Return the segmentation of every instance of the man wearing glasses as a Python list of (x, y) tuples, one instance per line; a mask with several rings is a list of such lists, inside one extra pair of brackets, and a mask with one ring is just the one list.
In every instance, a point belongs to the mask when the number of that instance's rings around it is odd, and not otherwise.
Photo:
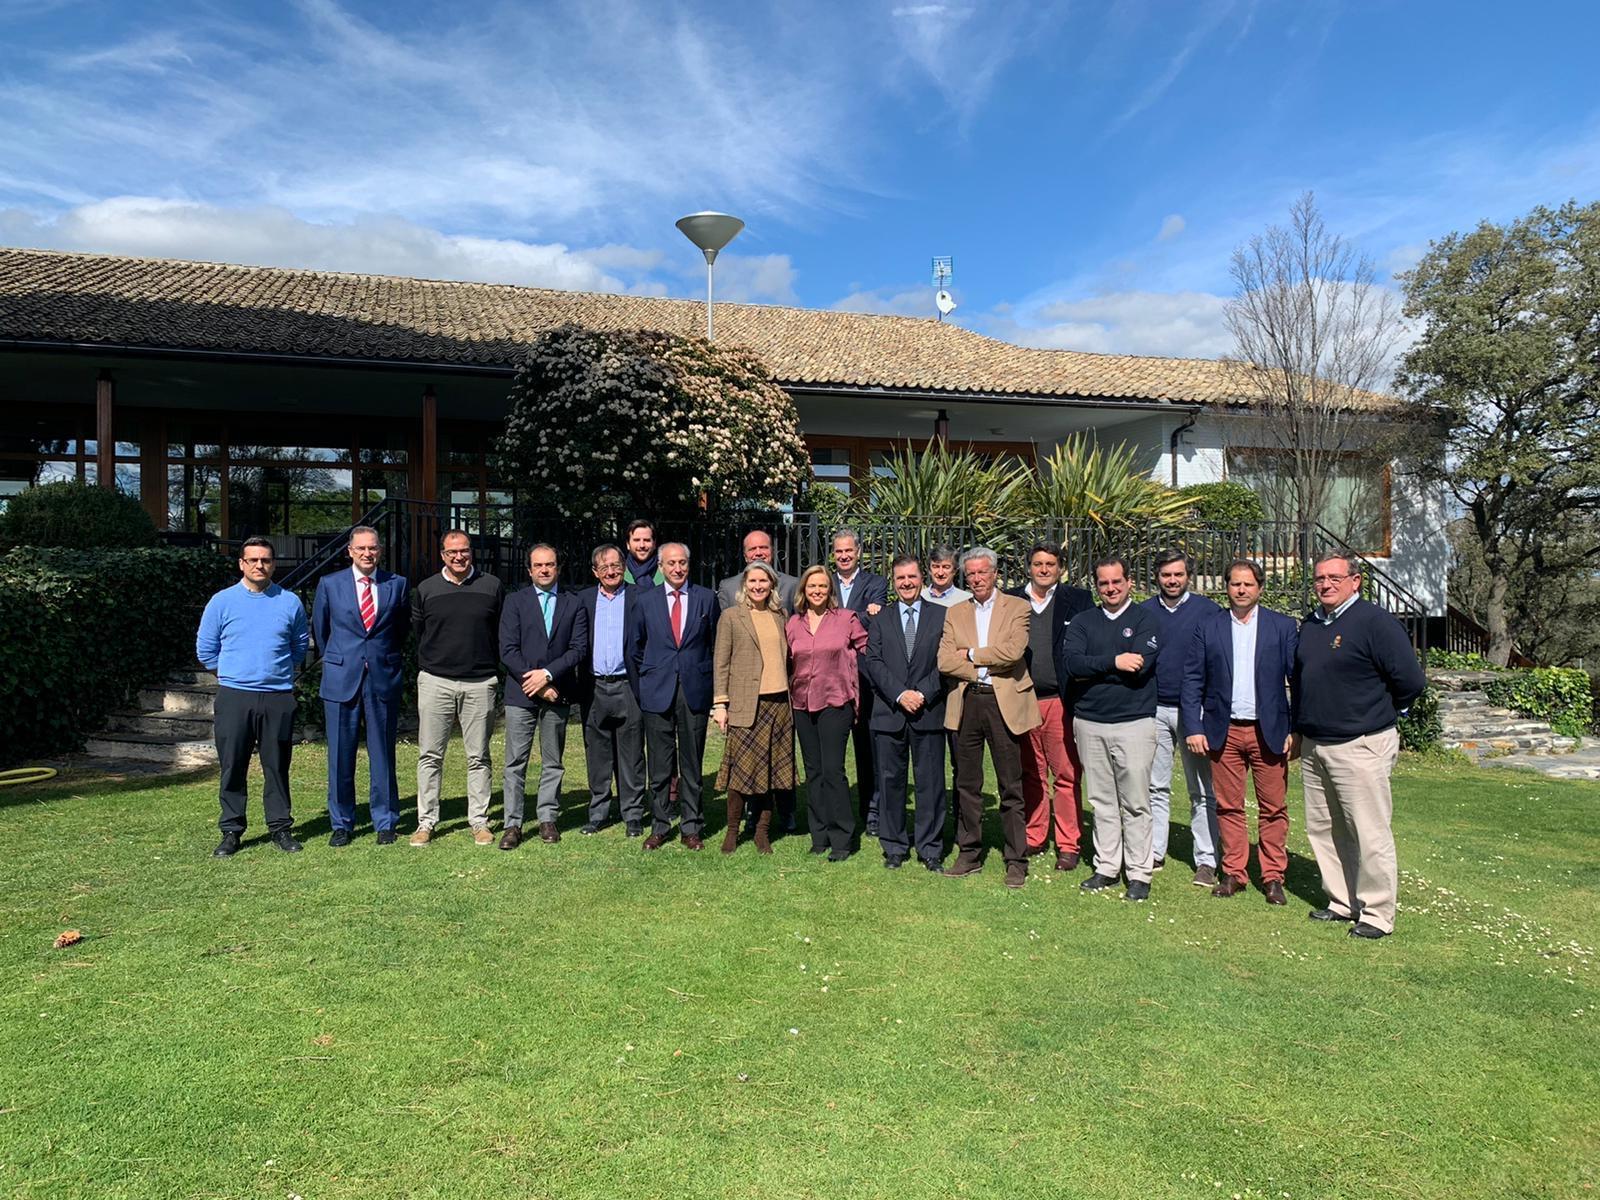
[(1308, 914), (1314, 921), (1351, 923), (1350, 936), (1377, 940), (1393, 932), (1399, 876), (1392, 832), (1391, 773), (1399, 751), (1398, 716), (1422, 693), (1427, 681), (1407, 632), (1395, 617), (1360, 597), (1361, 577), (1358, 561), (1343, 552), (1324, 556), (1314, 566), (1313, 583), (1319, 604), (1302, 623), (1295, 660), (1293, 687), (1299, 706), (1292, 748), (1301, 754), (1307, 830), (1329, 904)]
[(421, 581), (412, 592), (412, 623), (418, 646), (418, 828), (408, 842), (415, 847), (427, 846), (439, 821), (443, 759), (454, 724), (461, 725), (467, 760), (468, 820), (477, 846), (493, 845), (488, 815), (492, 790), (490, 741), (499, 658), (498, 635), (504, 588), (498, 577), (475, 571), (469, 534), (459, 529), (445, 533), (441, 547), (444, 570)]
[(293, 836), (288, 779), (295, 713), (294, 668), (305, 659), (309, 645), (309, 628), (303, 604), (296, 595), (271, 582), (276, 560), (271, 542), (260, 536), (245, 539), (239, 561), (241, 582), (214, 595), (206, 605), (196, 638), (196, 658), (219, 679), (214, 714), (214, 734), (220, 769), (221, 840), (213, 855), (222, 859), (237, 853), (246, 824), (247, 783), (250, 759), (258, 750), (264, 777), (263, 806), (271, 841), (283, 852), (298, 852), (303, 847)]

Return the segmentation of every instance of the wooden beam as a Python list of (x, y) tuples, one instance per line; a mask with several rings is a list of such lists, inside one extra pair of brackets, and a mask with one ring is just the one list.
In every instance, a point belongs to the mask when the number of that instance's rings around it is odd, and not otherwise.
[(168, 469), (168, 449), (165, 421), (148, 413), (140, 422), (140, 482), (141, 502), (159, 530), (167, 530), (169, 526)]
[(115, 447), (113, 418), (114, 396), (114, 381), (110, 370), (100, 370), (96, 384), (96, 449), (97, 481), (101, 487), (115, 489)]
[(437, 417), (437, 398), (433, 387), (430, 385), (424, 388), (421, 411), (421, 498), (428, 503), (437, 500), (438, 458)]

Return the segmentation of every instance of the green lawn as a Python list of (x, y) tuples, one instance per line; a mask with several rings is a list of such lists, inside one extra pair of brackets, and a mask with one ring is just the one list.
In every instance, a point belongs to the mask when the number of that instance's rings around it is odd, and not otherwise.
[[(773, 858), (668, 849), (647, 856), (617, 828), (582, 839), (581, 767), (571, 774), (563, 843), (500, 854), (465, 837), (462, 760), (454, 746), (443, 838), (429, 848), (327, 847), (320, 748), (301, 748), (295, 767), (303, 855), (288, 856), (255, 839), (232, 861), (215, 862), (215, 780), (71, 780), (0, 791), (5, 883), (0, 899), (0, 1193), (8, 1197), (998, 1197), (1441, 1197), (1590, 1195), (1600, 1180), (1600, 992), (1593, 947), (1600, 924), (1600, 786), (1407, 760), (1396, 782), (1403, 900), (1397, 937), (1367, 944), (1304, 917), (1319, 896), (1294, 797), (1290, 907), (1272, 910), (1255, 894), (1218, 902), (1190, 885), (1183, 831), (1147, 905), (1079, 894), (1074, 876), (1038, 870), (1020, 893), (1005, 890), (997, 854), (982, 875), (961, 881), (881, 868), (875, 848), (838, 867), (807, 855), (805, 837), (781, 840)], [(402, 747), (402, 795), (411, 796), (415, 748)], [(71, 926), (86, 940), (59, 952), (50, 941)]]

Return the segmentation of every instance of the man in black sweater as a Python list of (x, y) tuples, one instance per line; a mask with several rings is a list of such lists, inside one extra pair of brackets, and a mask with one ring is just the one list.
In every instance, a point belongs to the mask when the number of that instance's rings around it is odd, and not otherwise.
[(1149, 786), (1155, 748), (1156, 670), (1160, 632), (1155, 614), (1130, 602), (1131, 576), (1126, 560), (1112, 556), (1095, 564), (1095, 584), (1103, 607), (1070, 617), (1058, 651), (1057, 676), (1066, 681), (1065, 698), (1073, 713), (1073, 731), (1083, 769), (1083, 794), (1093, 806), (1095, 854), (1094, 873), (1079, 887), (1090, 892), (1112, 887), (1124, 870), (1127, 878), (1126, 900), (1141, 901), (1148, 898), (1153, 865)]
[(1294, 685), (1299, 704), (1295, 741), (1301, 756), (1306, 808), (1306, 830), (1330, 902), (1309, 914), (1314, 921), (1352, 922), (1350, 935), (1375, 940), (1393, 932), (1397, 900), (1398, 872), (1392, 829), (1391, 773), (1399, 751), (1398, 716), (1422, 693), (1427, 681), (1407, 633), (1392, 615), (1360, 597), (1360, 563), (1346, 553), (1323, 556), (1314, 566), (1313, 583), (1320, 604), (1302, 623), (1295, 662)]
[(410, 840), (411, 846), (427, 846), (439, 821), (442, 763), (453, 725), (460, 722), (467, 756), (468, 819), (477, 845), (493, 845), (488, 815), (492, 792), (490, 738), (499, 661), (498, 631), (503, 597), (502, 581), (474, 569), (470, 537), (463, 530), (450, 530), (442, 539), (443, 572), (424, 578), (412, 591), (412, 625), (418, 641), (418, 828)]

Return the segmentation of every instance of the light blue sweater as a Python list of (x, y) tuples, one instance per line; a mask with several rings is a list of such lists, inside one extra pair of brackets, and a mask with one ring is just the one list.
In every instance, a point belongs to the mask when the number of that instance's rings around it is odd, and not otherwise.
[(310, 641), (305, 608), (298, 596), (273, 583), (258, 594), (240, 583), (214, 594), (205, 608), (196, 638), (196, 658), (207, 668), (216, 671), (221, 686), (248, 691), (287, 691), (293, 688), (293, 667), (305, 659)]

